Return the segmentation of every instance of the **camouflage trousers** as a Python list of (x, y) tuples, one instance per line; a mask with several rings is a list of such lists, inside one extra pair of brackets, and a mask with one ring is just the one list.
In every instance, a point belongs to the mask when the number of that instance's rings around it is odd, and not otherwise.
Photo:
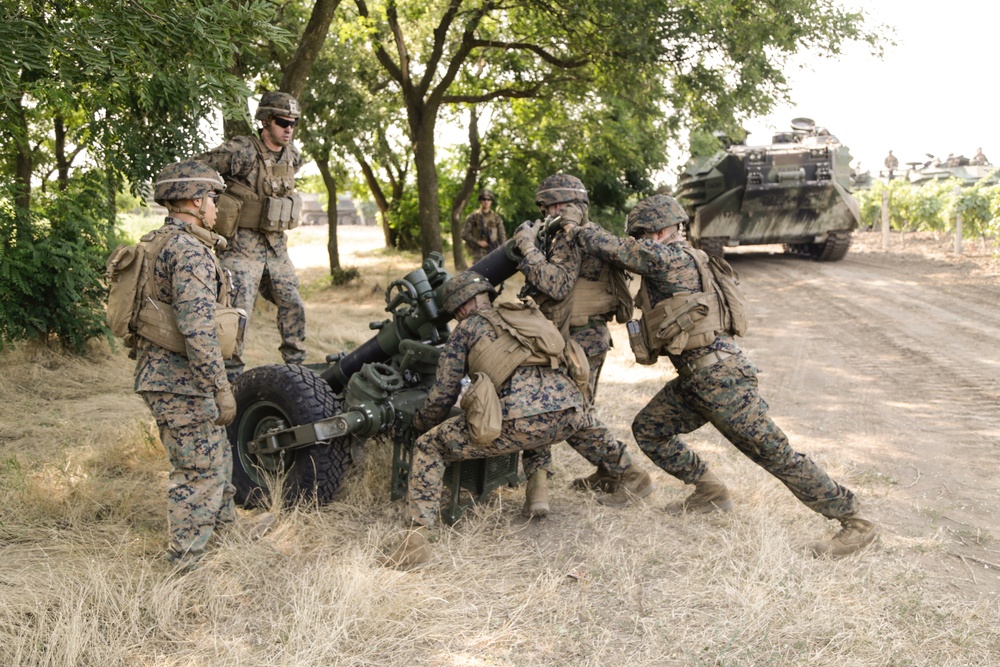
[(614, 439), (605, 427), (594, 428), (587, 413), (571, 409), (503, 421), (500, 437), (488, 445), (480, 445), (470, 440), (466, 416), (461, 415), (448, 419), (419, 437), (415, 443), (408, 486), (408, 502), (411, 520), (431, 528), (438, 518), (445, 467), (451, 462), (496, 456), (543, 447), (565, 440), (575, 443), (574, 448), (595, 465), (602, 465), (614, 473), (623, 473), (631, 466), (631, 461), (622, 444)]
[[(277, 326), (282, 341), (278, 349), (285, 363), (300, 364), (305, 360), (305, 308), (298, 291), (299, 283), (283, 240), (274, 247), (269, 244), (265, 235), (254, 230), (238, 229), (228, 249), (220, 253), (220, 261), (232, 273), (233, 285), (232, 306), (243, 309), (251, 317), (258, 292), (266, 299), (277, 306)], [(231, 382), (242, 372), (245, 364), (242, 358), (243, 352), (242, 346), (225, 365)]]
[[(544, 470), (551, 478), (553, 474), (553, 463), (551, 447), (547, 446), (525, 451), (522, 455), (522, 466), (525, 476), (529, 478), (539, 470)], [(588, 357), (590, 369), (589, 384), (591, 397), (595, 397), (600, 374), (607, 354), (606, 348), (603, 352)], [(596, 418), (594, 407), (592, 402), (587, 412), (588, 424), (587, 432), (595, 430), (607, 430), (606, 426)], [(576, 450), (574, 439), (581, 436), (575, 435), (566, 440)], [(626, 444), (618, 442), (619, 447), (624, 450)]]
[(706, 423), (712, 423), (723, 436), (744, 454), (779, 480), (802, 502), (811, 509), (829, 518), (842, 518), (858, 512), (859, 505), (853, 493), (836, 482), (807, 456), (792, 450), (786, 436), (767, 415), (768, 405), (759, 395), (756, 368), (745, 356), (738, 354), (690, 376), (671, 380), (634, 418), (632, 430), (639, 447), (662, 469), (689, 485), (698, 481), (708, 467), (677, 435), (693, 432)]
[(182, 395), (163, 392), (141, 392), (157, 423), (161, 439), (171, 463), (167, 499), (171, 556), (183, 560), (199, 558), (217, 526), (233, 522), (236, 518), (233, 496), (231, 450), (224, 427), (215, 425), (213, 421), (218, 413), (212, 397)]

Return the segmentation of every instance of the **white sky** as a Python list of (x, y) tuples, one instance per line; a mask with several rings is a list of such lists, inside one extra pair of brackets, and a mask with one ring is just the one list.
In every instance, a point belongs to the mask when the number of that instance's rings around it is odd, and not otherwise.
[[(799, 58), (794, 65), (805, 64), (804, 69), (790, 69), (785, 73), (791, 85), (792, 104), (778, 107), (772, 115), (743, 124), (752, 133), (747, 143), (769, 143), (774, 130), (787, 130), (792, 117), (805, 116), (826, 127), (850, 148), (856, 163), (876, 175), (891, 148), (902, 166), (909, 161), (925, 160), (925, 152), (947, 157), (948, 152), (971, 157), (979, 146), (994, 164), (1000, 164), (1000, 82), (997, 55), (1000, 51), (1000, 3), (993, 0), (869, 0), (864, 7), (874, 20), (894, 27), (896, 46), (887, 47), (883, 60), (872, 57), (865, 46), (850, 48), (837, 60)], [(844, 6), (856, 6), (856, 0), (844, 0)]]

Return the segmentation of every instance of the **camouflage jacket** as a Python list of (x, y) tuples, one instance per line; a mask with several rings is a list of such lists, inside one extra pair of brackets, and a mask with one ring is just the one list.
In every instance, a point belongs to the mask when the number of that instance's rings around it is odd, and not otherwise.
[[(642, 276), (653, 306), (679, 292), (697, 292), (703, 289), (695, 261), (682, 248), (688, 241), (682, 240), (665, 244), (630, 237), (620, 238), (596, 226), (574, 228), (570, 235), (584, 250), (622, 268)], [(685, 351), (678, 355), (670, 355), (671, 361), (677, 366), (691, 361), (714, 349), (737, 354), (741, 351), (731, 335), (719, 335), (710, 345)]]
[[(435, 383), (430, 390), (424, 404), (415, 415), (414, 422), (419, 425), (430, 427), (444, 420), (460, 395), (462, 379), (469, 373), (468, 356), (473, 347), (484, 337), (494, 341), (497, 336), (492, 325), (483, 317), (475, 313), (458, 323), (450, 335), (439, 358)], [(505, 420), (574, 408), (583, 409), (583, 397), (572, 380), (563, 369), (553, 369), (547, 366), (520, 366), (498, 390)]]
[(480, 250), (491, 251), (504, 244), (507, 239), (503, 219), (493, 209), (485, 213), (480, 209), (468, 215), (465, 220), (462, 230), (461, 236), (470, 250), (481, 249), (478, 245), (479, 240), (487, 241), (487, 247)]
[[(551, 313), (555, 304), (564, 300), (570, 295), (579, 278), (597, 281), (606, 262), (595, 255), (587, 253), (566, 233), (558, 233), (552, 238), (548, 255), (537, 248), (530, 249), (518, 267), (525, 276), (527, 284), (548, 298), (536, 299), (542, 311), (552, 320)], [(611, 346), (611, 336), (606, 322), (594, 317), (587, 326), (570, 328), (570, 336), (583, 346), (588, 358), (605, 353)], [(597, 224), (587, 221), (582, 228), (599, 228)]]
[(134, 388), (136, 392), (151, 391), (198, 396), (212, 396), (216, 388), (227, 384), (221, 349), (216, 334), (215, 309), (219, 287), (211, 247), (185, 230), (188, 224), (168, 216), (163, 227), (181, 230), (170, 238), (154, 261), (151, 279), (153, 299), (172, 305), (179, 331), (186, 337), (187, 358), (143, 340), (138, 353)]

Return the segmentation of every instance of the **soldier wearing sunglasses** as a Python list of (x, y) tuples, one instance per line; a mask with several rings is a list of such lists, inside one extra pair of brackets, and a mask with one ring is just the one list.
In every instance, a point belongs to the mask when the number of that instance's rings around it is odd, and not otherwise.
[[(251, 316), (258, 291), (278, 307), (277, 324), (281, 339), (279, 351), (286, 364), (302, 364), (305, 358), (305, 313), (294, 268), (288, 256), (285, 231), (298, 226), (301, 201), (295, 189), (294, 176), (304, 162), (292, 139), (301, 114), (297, 100), (289, 94), (272, 91), (263, 95), (254, 117), (263, 124), (255, 136), (238, 136), (209, 151), (193, 158), (209, 165), (224, 177), (227, 189), (218, 202), (217, 232), (229, 239), (229, 248), (219, 253), (222, 264), (232, 272), (234, 287), (233, 305), (243, 309)], [(240, 348), (226, 364), (230, 381), (234, 381), (245, 367)]]

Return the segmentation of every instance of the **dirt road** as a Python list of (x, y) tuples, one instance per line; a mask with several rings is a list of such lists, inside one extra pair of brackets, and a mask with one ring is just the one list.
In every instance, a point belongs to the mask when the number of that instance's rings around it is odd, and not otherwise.
[[(930, 575), (974, 594), (996, 595), (1000, 590), (1000, 515), (995, 511), (1000, 479), (1000, 279), (969, 262), (929, 257), (914, 246), (907, 253), (867, 251), (863, 246), (839, 263), (821, 263), (748, 249), (727, 256), (742, 276), (754, 306), (753, 328), (743, 345), (764, 371), (761, 388), (774, 407), (774, 418), (809, 439), (833, 439), (844, 456), (885, 477), (887, 493), (869, 504), (895, 542), (911, 550)], [(929, 537), (937, 546), (927, 550)]]

